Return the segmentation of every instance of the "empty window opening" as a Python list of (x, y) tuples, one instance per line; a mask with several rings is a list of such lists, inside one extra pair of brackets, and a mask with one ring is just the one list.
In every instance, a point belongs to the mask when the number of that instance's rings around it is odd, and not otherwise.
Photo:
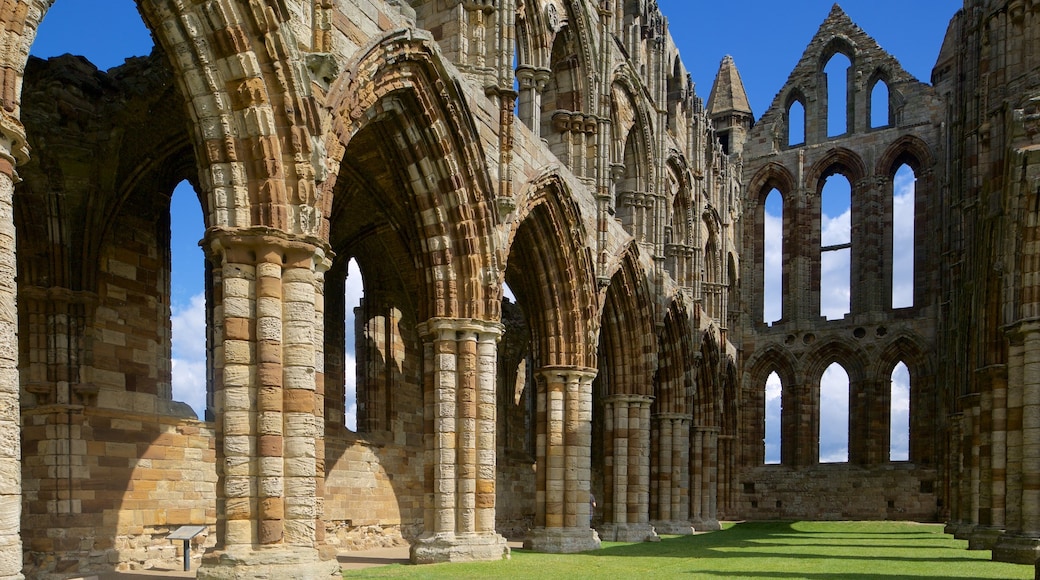
[(879, 79), (874, 85), (871, 92), (870, 103), (870, 128), (878, 128), (890, 126), (892, 123), (889, 106), (889, 90), (887, 85), (883, 80)]
[(172, 395), (174, 400), (182, 401), (190, 405), (200, 419), (206, 416), (207, 402), (207, 387), (206, 322), (207, 318), (205, 285), (206, 273), (206, 259), (199, 245), (205, 229), (201, 207), (197, 194), (187, 181), (182, 181), (173, 191), (170, 206), (170, 273), (171, 369)]
[(781, 440), (782, 386), (781, 380), (776, 372), (772, 372), (767, 378), (765, 386), (765, 426), (764, 441), (765, 449), (764, 464), (781, 464)]
[(891, 374), (890, 425), (890, 444), (889, 457), (890, 461), (909, 461), (910, 421), (910, 373), (905, 363), (899, 362), (894, 368)]
[(356, 324), (357, 316), (360, 312), (364, 296), (364, 289), (362, 276), (356, 260), (351, 258), (348, 264), (346, 279), (344, 285), (344, 362), (343, 371), (344, 393), (344, 425), (352, 431), (358, 431), (358, 397), (357, 386), (358, 378), (357, 365), (358, 349), (357, 340), (361, 330)]
[(764, 211), (764, 225), (763, 262), (764, 266), (763, 279), (763, 320), (768, 326), (782, 318), (782, 301), (783, 213), (783, 195), (777, 190), (773, 188), (766, 197)]
[(828, 177), (821, 192), (821, 216), (820, 225), (821, 237), (820, 260), (820, 314), (829, 320), (842, 318), (850, 312), (851, 296), (850, 288), (851, 272), (851, 186), (847, 178), (839, 173)]
[(904, 163), (897, 170), (893, 179), (892, 218), (892, 301), (892, 308), (912, 307), (914, 303), (914, 264), (916, 177), (912, 169)]
[(787, 146), (797, 146), (805, 143), (805, 108), (803, 104), (800, 100), (794, 100), (789, 106), (787, 112)]
[(849, 428), (849, 396), (850, 386), (848, 374), (840, 364), (832, 363), (824, 372), (820, 380), (819, 463), (840, 463), (848, 461)]
[(824, 69), (827, 83), (827, 137), (834, 137), (846, 134), (849, 130), (848, 95), (848, 76), (851, 63), (848, 57), (841, 53), (836, 53), (828, 61)]
[[(102, 71), (123, 64), (126, 58), (150, 55), (154, 45), (150, 32), (144, 24), (134, 2), (106, 2), (103, 10), (87, 10), (77, 9), (83, 4), (76, 2), (57, 2), (46, 13), (30, 51), (31, 55), (44, 59), (69, 53), (83, 56)], [(118, 30), (120, 34), (83, 35), (82, 30)]]

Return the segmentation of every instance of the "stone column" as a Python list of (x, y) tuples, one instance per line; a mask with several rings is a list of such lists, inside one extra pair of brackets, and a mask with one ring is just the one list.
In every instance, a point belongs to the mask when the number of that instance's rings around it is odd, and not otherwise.
[(495, 531), (495, 501), (496, 449), (495, 445), (497, 342), (502, 333), (501, 324), (469, 319), (432, 319), (421, 325), (419, 330), (424, 339), (424, 380), (426, 463), (424, 534), (411, 545), (411, 560), (415, 563), (456, 562), (509, 558), (509, 549), (504, 538)]
[(672, 534), (690, 534), (695, 530), (689, 519), (689, 450), (691, 415), (662, 413), (655, 416), (657, 452), (656, 511), (652, 524), (657, 533)]
[(1015, 325), (1009, 329), (1009, 346), (1007, 380), (1007, 502), (1008, 508), (1005, 534), (998, 539), (992, 549), (994, 560), (1024, 564), (1038, 563), (1040, 556), (1040, 323), (1036, 320)]
[(598, 534), (590, 526), (589, 498), (591, 479), (591, 449), (592, 381), (596, 374), (595, 370), (577, 367), (544, 367), (536, 374), (537, 390), (537, 487), (535, 526), (529, 533), (524, 545), (525, 549), (555, 553), (569, 553), (597, 549), (601, 546)]
[(979, 523), (979, 418), (980, 410), (979, 401), (980, 397), (978, 393), (972, 393), (961, 397), (961, 406), (963, 411), (962, 426), (962, 456), (963, 468), (962, 472), (965, 482), (961, 487), (961, 523), (955, 537), (966, 541)]
[(516, 69), (516, 77), (519, 85), (518, 108), (518, 117), (531, 131), (536, 139), (540, 137), (541, 123), (541, 97), (550, 78), (551, 70), (522, 65)]
[(695, 426), (694, 431), (694, 443), (693, 447), (697, 460), (691, 470), (693, 482), (692, 486), (693, 492), (691, 503), (691, 517), (694, 528), (698, 531), (720, 530), (720, 525), (717, 519), (717, 448), (719, 432), (718, 427), (708, 426)]
[(658, 537), (653, 527), (649, 523), (649, 442), (651, 397), (638, 395), (614, 395), (605, 400), (605, 414), (612, 419), (607, 421), (606, 437), (613, 439), (613, 454), (612, 469), (606, 475), (612, 482), (613, 498), (604, 498), (613, 509), (601, 529), (604, 540), (634, 542)]
[(1004, 531), (1004, 496), (1006, 449), (1006, 367), (1002, 365), (993, 365), (977, 370), (980, 394), (979, 436), (980, 440), (979, 471), (980, 475), (979, 494), (979, 521), (969, 538), (969, 549), (990, 550)]
[(218, 486), (218, 546), (205, 555), (196, 577), (206, 579), (261, 577), (326, 578), (339, 569), (334, 552), (323, 547), (322, 500), (324, 465), (321, 346), (320, 316), (323, 305), (317, 289), (329, 260), (320, 244), (266, 228), (209, 232), (206, 241), (214, 262), (222, 265), (214, 281), (216, 341), (213, 357), (216, 367), (215, 398)]
[(0, 210), (0, 475), (0, 580), (20, 579), (23, 559), (20, 535), (21, 513), (21, 477), (20, 420), (16, 297), (17, 293), (15, 228), (13, 218), (13, 194), (16, 177), (14, 168), (16, 161), (11, 152), (21, 152), (22, 162), (26, 153), (22, 127), (4, 111), (0, 116)]

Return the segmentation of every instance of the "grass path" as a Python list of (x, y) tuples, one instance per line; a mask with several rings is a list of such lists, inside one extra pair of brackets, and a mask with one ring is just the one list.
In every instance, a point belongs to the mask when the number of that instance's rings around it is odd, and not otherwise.
[(741, 578), (788, 579), (804, 578), (817, 580), (846, 579), (942, 578), (959, 579), (1034, 579), (1034, 567), (992, 562), (988, 551), (968, 551), (964, 542), (942, 533), (942, 525), (893, 522), (754, 522), (728, 526), (723, 531), (693, 536), (665, 536), (661, 542), (632, 544), (604, 542), (602, 550), (570, 555), (545, 554), (514, 550), (509, 561), (417, 566), (393, 565), (349, 573), (349, 578), (576, 578)]

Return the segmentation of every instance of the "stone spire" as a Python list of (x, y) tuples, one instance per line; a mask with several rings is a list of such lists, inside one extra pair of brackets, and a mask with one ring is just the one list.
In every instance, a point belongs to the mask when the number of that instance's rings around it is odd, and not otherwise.
[(708, 99), (707, 108), (719, 138), (727, 153), (738, 153), (742, 151), (745, 139), (754, 119), (745, 89), (736, 66), (731, 56), (726, 55), (722, 60)]

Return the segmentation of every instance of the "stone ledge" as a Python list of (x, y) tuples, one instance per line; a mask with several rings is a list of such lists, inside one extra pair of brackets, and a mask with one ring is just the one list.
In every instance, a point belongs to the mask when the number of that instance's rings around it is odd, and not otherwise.
[(590, 528), (538, 528), (530, 531), (524, 542), (524, 549), (547, 553), (573, 553), (600, 549), (601, 545), (599, 536), (595, 530)]
[(316, 549), (297, 547), (280, 547), (257, 549), (237, 549), (214, 551), (206, 553), (198, 570), (196, 578), (202, 580), (242, 580), (288, 578), (299, 580), (328, 580), (330, 576), (339, 574), (339, 563), (335, 558), (327, 559), (323, 553)]
[(596, 529), (603, 541), (624, 542), (660, 541), (660, 537), (657, 534), (654, 527), (648, 524), (621, 524), (607, 523)]
[(1040, 564), (1040, 538), (1036, 537), (1006, 534), (999, 537), (992, 547), (992, 561), (1031, 565)]
[(410, 550), (410, 560), (415, 564), (426, 564), (450, 562), (494, 561), (510, 558), (510, 550), (504, 537), (494, 532), (488, 533), (460, 534), (449, 533), (433, 534), (421, 537), (412, 544)]

